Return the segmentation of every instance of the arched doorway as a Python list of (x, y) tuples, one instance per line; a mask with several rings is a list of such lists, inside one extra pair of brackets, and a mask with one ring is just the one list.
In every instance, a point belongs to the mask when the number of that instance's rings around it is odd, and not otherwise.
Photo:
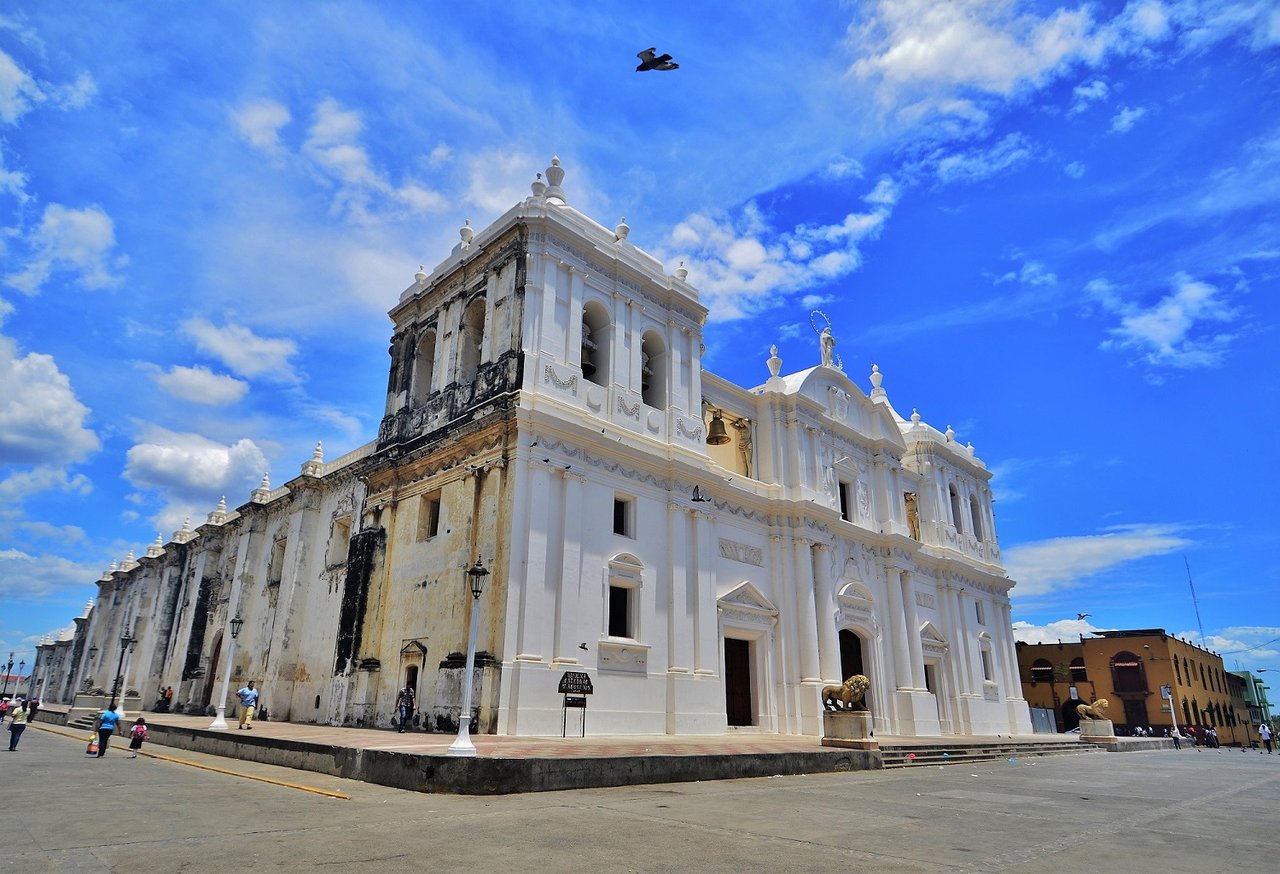
[(1077, 710), (1078, 706), (1087, 703), (1076, 698), (1072, 698), (1064, 703), (1061, 708), (1061, 731), (1066, 732), (1071, 731), (1079, 726), (1080, 718)]
[(210, 705), (215, 684), (217, 681), (222, 645), (223, 632), (219, 632), (215, 638), (211, 652), (210, 666), (204, 677), (204, 686), (202, 702), (202, 709), (207, 710)]

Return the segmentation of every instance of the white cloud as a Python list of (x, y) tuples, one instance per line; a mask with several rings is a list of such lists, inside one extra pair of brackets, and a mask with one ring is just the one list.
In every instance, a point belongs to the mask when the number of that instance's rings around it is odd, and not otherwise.
[[(5, 160), (4, 143), (0, 140), (0, 194), (9, 193), (24, 205), (31, 197), (26, 190), (28, 179), (25, 173), (15, 170), (7, 169)], [(3, 253), (2, 243), (0, 243), (0, 254)]]
[(872, 209), (867, 212), (848, 213), (842, 221), (828, 225), (801, 225), (786, 233), (775, 230), (755, 203), (749, 203), (737, 216), (693, 214), (677, 225), (670, 234), (664, 260), (683, 260), (690, 273), (690, 281), (700, 289), (715, 319), (734, 319), (771, 305), (780, 294), (805, 290), (853, 272), (861, 264), (860, 242), (879, 235), (899, 194), (892, 180), (882, 179), (864, 199)]
[(53, 490), (57, 490), (73, 494), (86, 495), (92, 491), (92, 482), (82, 474), (68, 475), (65, 468), (55, 466), (43, 465), (26, 470), (19, 470), (0, 481), (0, 502), (10, 509), (18, 507), (27, 499), (34, 495)]
[(1029, 644), (1039, 644), (1063, 642), (1077, 642), (1080, 637), (1095, 634), (1101, 629), (1096, 628), (1088, 620), (1064, 619), (1051, 622), (1038, 626), (1025, 621), (1013, 621), (1012, 626), (1015, 640)]
[(859, 59), (850, 68), (855, 77), (876, 82), (882, 100), (890, 102), (908, 95), (925, 95), (939, 103), (967, 89), (1004, 96), (1051, 79), (1077, 63), (1097, 63), (1108, 49), (1108, 37), (1098, 30), (1087, 6), (1074, 10), (1059, 8), (1043, 18), (1022, 12), (1018, 4), (1005, 0), (954, 0), (945, 4), (926, 0), (879, 0), (865, 24), (851, 29), (850, 36)]
[(864, 175), (864, 166), (856, 159), (841, 155), (831, 160), (825, 169), (824, 173), (827, 177), (835, 179), (860, 178)]
[[(1236, 626), (1219, 629), (1216, 633), (1205, 635), (1203, 645), (1223, 655), (1229, 664), (1239, 661), (1243, 670), (1255, 670), (1259, 662), (1273, 661), (1280, 657), (1280, 627), (1266, 626)], [(1199, 631), (1183, 631), (1178, 636), (1190, 640), (1200, 641)]]
[(194, 339), (199, 350), (217, 359), (240, 376), (252, 378), (261, 377), (279, 382), (295, 382), (299, 379), (289, 360), (298, 352), (295, 341), (285, 338), (266, 338), (255, 335), (251, 329), (230, 322), (219, 328), (203, 318), (192, 318), (182, 324), (184, 332)]
[[(374, 164), (368, 151), (361, 141), (364, 125), (360, 112), (344, 108), (334, 99), (326, 98), (317, 105), (301, 153), (335, 189), (333, 209), (358, 225), (378, 222), (390, 203), (399, 204), (414, 213), (439, 212), (449, 203), (441, 194), (410, 178), (397, 187)], [(446, 158), (433, 152), (431, 157)]]
[(202, 366), (189, 367), (183, 366), (173, 366), (167, 371), (156, 371), (151, 375), (157, 385), (173, 396), (195, 403), (212, 406), (226, 405), (239, 401), (247, 391), (249, 384), (225, 374), (216, 374)]
[(1073, 161), (1062, 167), (1065, 174), (1074, 179), (1080, 179), (1086, 174), (1087, 168), (1084, 163), (1077, 161)]
[(1111, 133), (1125, 133), (1132, 129), (1137, 122), (1147, 114), (1147, 109), (1143, 107), (1136, 107), (1122, 106), (1111, 120), (1110, 129)]
[(995, 280), (996, 285), (1011, 282), (1016, 282), (1023, 285), (1033, 286), (1055, 285), (1058, 280), (1057, 275), (1047, 269), (1043, 263), (1038, 261), (1025, 261), (1019, 270), (1015, 272), (1011, 271), (1002, 275)]
[(279, 137), (280, 130), (291, 121), (292, 117), (287, 108), (278, 102), (266, 98), (247, 103), (239, 108), (231, 110), (231, 117), (239, 133), (254, 147), (270, 153), (279, 153), (283, 149)]
[(1086, 289), (1104, 310), (1120, 317), (1120, 325), (1109, 330), (1112, 339), (1102, 342), (1100, 349), (1134, 349), (1143, 361), (1154, 366), (1170, 366), (1182, 369), (1214, 367), (1220, 364), (1235, 335), (1218, 328), (1237, 319), (1242, 312), (1228, 303), (1226, 292), (1207, 283), (1193, 280), (1188, 274), (1180, 273), (1173, 278), (1173, 292), (1147, 307), (1124, 300), (1115, 287), (1103, 280), (1094, 280)]
[(34, 601), (77, 590), (82, 590), (100, 575), (101, 569), (71, 561), (60, 556), (49, 554), (32, 554), (22, 550), (10, 548), (0, 550), (0, 597), (7, 601)]
[(136, 487), (158, 490), (178, 499), (215, 501), (219, 495), (247, 492), (257, 485), (267, 467), (265, 455), (253, 440), (245, 438), (229, 445), (216, 442), (197, 434), (176, 432), (154, 427), (128, 451), (124, 475)]
[(1166, 525), (1136, 525), (1122, 527), (1102, 534), (1060, 537), (1037, 542), (1016, 545), (1005, 550), (1004, 557), (1009, 576), (1018, 582), (1012, 593), (1019, 597), (1043, 595), (1053, 591), (1077, 587), (1091, 577), (1132, 561), (1177, 550), (1189, 545), (1190, 541), (1178, 535), (1178, 528)]
[(62, 466), (80, 461), (99, 448), (98, 436), (85, 424), (90, 411), (77, 398), (68, 377), (61, 372), (52, 356), (36, 353), (21, 355), (15, 342), (10, 337), (0, 336), (0, 455), (7, 464)]
[(1024, 134), (1016, 132), (1008, 135), (989, 148), (970, 150), (966, 152), (937, 156), (933, 160), (934, 169), (939, 180), (945, 183), (960, 181), (973, 182), (1022, 166), (1037, 156), (1037, 149)]
[[(495, 216), (504, 212), (513, 205), (529, 195), (531, 179), (530, 168), (541, 166), (541, 162), (524, 152), (504, 149), (490, 149), (471, 155), (466, 162), (468, 183), (466, 197), (468, 202)], [(578, 201), (570, 199), (577, 205)]]
[(99, 207), (93, 206), (78, 210), (54, 203), (46, 206), (39, 226), (30, 232), (27, 241), (33, 252), (22, 271), (4, 277), (7, 284), (28, 294), (35, 294), (57, 269), (77, 274), (79, 283), (87, 288), (96, 289), (118, 285), (123, 280), (114, 272), (125, 267), (128, 258), (113, 253), (116, 244), (112, 219)]
[(1067, 115), (1076, 115), (1086, 110), (1090, 105), (1107, 97), (1110, 92), (1109, 86), (1102, 79), (1095, 79), (1081, 85), (1076, 86), (1073, 90), (1073, 101)]
[(0, 122), (12, 124), (36, 104), (46, 99), (43, 90), (33, 77), (18, 65), (18, 63), (9, 55), (0, 49)]

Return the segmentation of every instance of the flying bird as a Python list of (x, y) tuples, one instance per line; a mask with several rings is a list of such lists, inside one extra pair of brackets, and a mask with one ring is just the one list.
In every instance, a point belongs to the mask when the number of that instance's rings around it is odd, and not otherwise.
[(708, 496), (702, 494), (699, 487), (695, 484), (691, 499), (694, 502), (710, 502), (712, 499)]
[(636, 68), (637, 73), (652, 70), (669, 71), (678, 69), (679, 65), (673, 62), (671, 54), (655, 55), (656, 48), (651, 47), (638, 53), (637, 57), (641, 59), (641, 63)]
[(1077, 613), (1077, 620), (1081, 621), (1092, 615), (1089, 613)]

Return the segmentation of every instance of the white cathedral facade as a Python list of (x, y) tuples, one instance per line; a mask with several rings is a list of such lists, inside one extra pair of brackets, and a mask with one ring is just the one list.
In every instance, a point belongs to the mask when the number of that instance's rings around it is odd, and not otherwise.
[[(557, 160), (527, 198), (480, 232), (465, 227), (451, 255), (404, 290), (390, 313), (394, 326), (385, 414), (375, 441), (329, 463), (318, 449), (296, 478), (273, 490), (266, 482), (234, 511), (221, 504), (207, 519), (102, 575), (98, 598), (70, 640), (41, 645), (35, 676), (49, 701), (111, 688), (122, 658), (122, 691), (148, 707), (168, 685), (186, 712), (205, 712), (223, 692), (255, 678), (272, 719), (389, 727), (399, 687), (416, 688), (420, 725), (445, 731), (457, 725), (470, 608), (480, 610), (474, 731), (558, 737), (566, 724), (557, 682), (566, 671), (586, 673), (594, 684), (584, 730), (593, 735), (754, 732), (821, 735), (820, 688), (861, 672), (873, 683), (867, 700), (878, 736), (1030, 734), (1011, 632), (1009, 589), (994, 530), (988, 469), (954, 434), (897, 414), (874, 367), (867, 394), (842, 371), (828, 330), (815, 345), (815, 366), (785, 375), (776, 352), (761, 363), (762, 384), (744, 389), (702, 369), (705, 309), (682, 267), (672, 274), (629, 241), (625, 223), (610, 231), (568, 205)], [(473, 600), (465, 572), (478, 558), (490, 572), (486, 590)]]

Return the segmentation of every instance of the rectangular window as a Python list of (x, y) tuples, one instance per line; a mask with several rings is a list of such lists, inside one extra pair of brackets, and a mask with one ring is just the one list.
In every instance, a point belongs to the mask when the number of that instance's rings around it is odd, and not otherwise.
[(346, 562), (350, 538), (351, 524), (351, 517), (345, 516), (334, 520), (333, 530), (329, 546), (329, 550), (326, 561), (328, 567)]
[(614, 500), (614, 519), (613, 530), (616, 535), (628, 537), (634, 537), (634, 500), (624, 496), (616, 496)]
[(985, 625), (985, 611), (984, 602), (975, 600), (975, 609), (976, 621), (981, 625)]
[(984, 649), (981, 652), (981, 657), (984, 680), (988, 682), (994, 682), (994, 673), (992, 661), (992, 655), (990, 650)]
[(633, 637), (631, 622), (631, 594), (633, 590), (629, 587), (610, 585), (609, 592), (608, 635), (612, 637), (628, 638)]
[(278, 586), (282, 580), (283, 572), (283, 567), (287, 543), (287, 539), (281, 539), (274, 542), (271, 553), (266, 584), (270, 586)]
[(441, 517), (441, 495), (439, 490), (422, 496), (419, 506), (417, 540), (421, 542), (435, 537), (439, 532)]
[(838, 482), (838, 490), (841, 518), (845, 521), (852, 521), (851, 516), (849, 493), (849, 483), (842, 480)]

